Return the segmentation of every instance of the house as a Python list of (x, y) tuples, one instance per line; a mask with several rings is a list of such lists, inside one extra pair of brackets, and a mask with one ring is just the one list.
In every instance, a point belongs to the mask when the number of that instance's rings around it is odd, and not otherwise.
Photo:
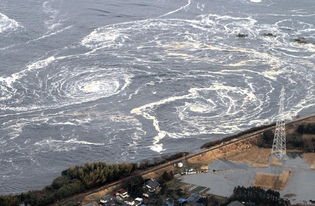
[(177, 167), (180, 168), (181, 168), (185, 165), (181, 162), (179, 162), (178, 164), (177, 162)]
[(135, 205), (135, 201), (131, 198), (128, 198), (124, 200), (124, 203), (127, 205), (131, 205), (131, 206)]
[(111, 195), (107, 195), (105, 196), (100, 199), (100, 203), (104, 204), (109, 202), (113, 200), (113, 197)]
[(188, 169), (186, 169), (185, 173), (186, 171), (186, 175), (196, 174), (197, 172), (192, 168)]
[(135, 206), (141, 205), (143, 202), (143, 198), (137, 197), (135, 200)]
[(96, 206), (92, 203), (87, 203), (89, 204), (85, 204), (82, 206)]
[(188, 203), (186, 202), (188, 201), (184, 198), (180, 198), (176, 201), (180, 204)]
[(142, 196), (146, 198), (149, 198), (149, 194), (145, 193), (144, 192)]
[(116, 196), (117, 197), (123, 199), (130, 197), (129, 196), (128, 192), (124, 189), (121, 189), (117, 191)]
[(243, 206), (245, 205), (238, 201), (234, 201), (230, 203), (226, 206)]
[(157, 181), (153, 179), (150, 179), (145, 182), (145, 186), (149, 191), (150, 192), (154, 192), (159, 191), (160, 187), (159, 181), (158, 183)]
[(100, 205), (104, 206), (116, 206), (120, 205), (116, 203), (115, 200), (112, 200), (106, 203)]
[(187, 202), (197, 202), (201, 197), (201, 196), (195, 193), (194, 193), (192, 194), (191, 194), (189, 198), (188, 197)]
[(207, 173), (208, 171), (208, 165), (203, 165), (200, 167), (200, 171), (204, 173)]
[(171, 199), (168, 198), (164, 204), (163, 206), (174, 206), (174, 201), (175, 200)]
[(205, 198), (196, 193), (192, 193), (194, 194), (191, 194), (189, 198), (187, 198), (187, 203), (188, 201), (189, 205), (196, 206), (203, 206), (205, 205), (204, 201), (201, 201)]

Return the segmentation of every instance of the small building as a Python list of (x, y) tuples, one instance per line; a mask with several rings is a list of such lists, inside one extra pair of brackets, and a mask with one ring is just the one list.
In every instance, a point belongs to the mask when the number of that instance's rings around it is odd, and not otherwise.
[(113, 197), (111, 195), (107, 195), (105, 196), (100, 199), (100, 203), (104, 204), (109, 202), (113, 200)]
[(191, 194), (189, 198), (187, 198), (187, 201), (190, 205), (195, 206), (203, 206), (206, 205), (199, 200), (202, 200), (203, 198), (205, 198), (196, 193), (192, 193), (194, 194)]
[(116, 206), (120, 205), (116, 203), (115, 200), (112, 200), (106, 203), (100, 205), (104, 206)]
[(185, 174), (187, 175), (196, 174), (197, 172), (192, 168), (188, 169), (186, 169)]
[(135, 199), (135, 205), (137, 206), (142, 204), (143, 202), (143, 198), (138, 197), (136, 198)]
[(174, 200), (169, 198), (168, 198), (163, 205), (164, 206), (174, 206)]
[(188, 201), (184, 198), (180, 198), (176, 201), (180, 204), (188, 203), (186, 202)]
[(208, 167), (210, 166), (206, 165), (202, 165), (200, 168), (201, 172), (206, 173), (208, 172)]
[(135, 201), (131, 198), (128, 198), (124, 200), (124, 202), (127, 206), (128, 205), (134, 206), (135, 205)]
[(158, 183), (157, 181), (153, 179), (150, 179), (145, 182), (145, 186), (149, 191), (150, 192), (152, 193), (153, 192), (159, 191), (160, 187), (159, 181)]
[(136, 200), (135, 201), (143, 202), (143, 198), (138, 197), (134, 199)]
[(117, 191), (116, 196), (116, 197), (120, 197), (122, 199), (128, 198), (129, 196), (128, 192), (124, 189), (121, 189)]
[(243, 206), (245, 205), (238, 201), (234, 201), (230, 203), (226, 206)]
[(191, 194), (190, 197), (186, 200), (189, 202), (197, 202), (201, 197), (201, 196), (195, 193)]
[(89, 204), (85, 204), (82, 206), (96, 206), (92, 203), (87, 203)]

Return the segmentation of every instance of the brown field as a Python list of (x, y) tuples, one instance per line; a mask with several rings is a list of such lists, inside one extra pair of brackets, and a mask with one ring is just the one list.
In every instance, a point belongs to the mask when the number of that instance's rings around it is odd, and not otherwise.
[(310, 168), (313, 169), (315, 169), (315, 153), (305, 153), (304, 155), (303, 153), (303, 158), (306, 163), (310, 164)]
[(253, 186), (256, 186), (261, 187), (267, 189), (279, 190), (283, 190), (285, 187), (288, 181), (291, 174), (291, 172), (289, 171), (283, 171), (280, 175), (276, 175), (264, 173), (257, 173), (254, 181)]
[(269, 158), (271, 150), (271, 149), (264, 148), (260, 148), (256, 146), (254, 146), (245, 151), (232, 155), (228, 156), (226, 159), (231, 161), (242, 162), (249, 164), (254, 167), (267, 167), (269, 162)]

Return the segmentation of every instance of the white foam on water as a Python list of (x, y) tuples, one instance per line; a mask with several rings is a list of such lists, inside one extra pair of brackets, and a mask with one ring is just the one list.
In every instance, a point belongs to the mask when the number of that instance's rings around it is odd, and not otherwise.
[(263, 1), (261, 0), (249, 0), (249, 1), (255, 3), (259, 3)]
[(17, 30), (17, 29), (22, 26), (19, 23), (13, 19), (11, 19), (7, 16), (1, 13), (0, 14), (0, 33), (13, 31)]
[[(74, 104), (79, 104), (111, 96), (117, 94), (125, 89), (130, 83), (132, 75), (128, 74), (125, 69), (117, 68), (79, 68), (75, 69), (71, 68), (71, 65), (59, 67), (58, 65), (60, 61), (67, 61), (72, 58), (79, 58), (79, 56), (88, 56), (89, 54), (84, 53), (84, 54), (64, 56), (57, 57), (53, 56), (33, 62), (27, 65), (25, 69), (6, 77), (0, 77), (0, 87), (2, 88), (0, 100), (9, 100), (17, 97), (17, 95), (24, 95), (19, 97), (19, 101), (15, 101), (15, 103), (20, 103), (24, 98), (28, 98), (23, 94), (19, 94), (17, 90), (18, 85), (27, 78), (32, 78), (47, 70), (51, 70), (53, 62), (56, 70), (51, 74), (49, 72), (44, 75), (50, 75), (43, 79), (38, 79), (40, 81), (36, 86), (37, 89), (33, 89), (34, 100), (39, 99), (31, 105), (18, 106), (7, 104), (0, 105), (1, 109), (17, 111), (30, 111), (42, 109), (48, 109), (61, 107)], [(47, 97), (56, 102), (53, 104), (40, 104)], [(27, 89), (27, 84), (23, 83), (23, 88)], [(46, 96), (42, 97), (42, 92), (46, 92)]]
[(70, 139), (63, 142), (65, 143), (76, 144), (91, 145), (102, 146), (106, 144), (102, 143), (96, 143), (85, 141), (80, 141), (75, 138), (72, 138), (74, 139)]
[[(253, 93), (248, 90), (235, 87), (228, 86), (220, 84), (215, 84), (207, 88), (193, 88), (189, 89), (188, 94), (180, 96), (174, 96), (150, 103), (137, 108), (132, 109), (131, 112), (133, 114), (142, 116), (147, 119), (152, 121), (157, 134), (153, 139), (153, 144), (151, 147), (152, 151), (160, 152), (164, 151), (163, 144), (159, 142), (168, 135), (171, 137), (198, 135), (203, 134), (209, 134), (214, 132), (213, 128), (207, 129), (206, 124), (210, 121), (199, 121), (203, 118), (196, 119), (194, 116), (192, 120), (190, 118), (191, 114), (186, 112), (186, 108), (189, 108), (189, 111), (200, 113), (205, 112), (210, 112), (222, 106), (220, 105), (212, 105), (216, 102), (213, 100), (208, 100), (209, 105), (206, 105), (186, 103), (184, 107), (179, 107), (178, 109), (179, 113), (177, 114), (181, 120), (189, 124), (190, 129), (186, 128), (182, 128), (183, 132), (181, 134), (177, 133), (177, 134), (163, 130), (157, 117), (153, 115), (158, 107), (162, 105), (167, 105), (171, 103), (171, 102), (195, 100), (201, 98), (201, 93), (208, 92), (213, 92), (217, 93), (217, 96), (222, 96), (219, 98), (226, 98), (230, 99), (229, 104), (225, 106), (224, 110), (224, 114), (219, 114), (218, 116), (228, 115), (233, 116), (236, 111), (240, 107), (236, 107), (236, 100), (232, 99), (232, 97), (228, 96), (227, 92), (241, 93), (244, 97), (244, 103), (249, 102), (256, 101), (256, 97)], [(229, 124), (229, 125), (221, 124), (223, 125), (217, 125), (217, 131), (214, 133), (222, 134), (226, 133), (226, 130), (230, 130), (230, 132), (235, 132), (241, 129), (237, 126)], [(216, 116), (211, 116), (210, 119), (216, 119)], [(195, 131), (191, 130), (192, 126)], [(212, 98), (216, 98), (213, 95)], [(221, 89), (222, 93), (219, 92)]]
[(38, 38), (28, 41), (27, 44), (30, 43), (44, 39), (45, 39), (50, 37), (61, 33), (72, 28), (73, 26), (71, 25), (69, 26), (68, 26), (59, 30), (53, 32), (49, 32)]
[(188, 3), (172, 11), (166, 13), (158, 17), (159, 18), (165, 17), (178, 12), (182, 10), (187, 9), (191, 4), (192, 2), (193, 1), (189, 0), (186, 2)]
[(62, 21), (63, 20), (59, 19), (59, 10), (53, 8), (52, 4), (54, 3), (55, 5), (55, 0), (50, 0), (43, 2), (42, 7), (43, 7), (43, 11), (49, 15), (49, 19), (45, 21), (45, 23), (49, 30), (53, 30), (58, 27), (62, 25)]
[(107, 29), (105, 28), (98, 28), (90, 34), (84, 38), (81, 42), (82, 45), (87, 47), (90, 48), (96, 48), (104, 46), (108, 46), (109, 47), (114, 46), (119, 46), (118, 42), (115, 41), (119, 39), (119, 38), (123, 38), (122, 36), (122, 32), (121, 34), (117, 28), (117, 30), (113, 30), (112, 28)]
[(13, 74), (7, 77), (0, 77), (0, 81), (7, 83), (5, 84), (9, 86), (10, 86), (19, 79), (23, 77), (29, 73), (30, 72), (34, 70), (35, 70), (47, 67), (49, 64), (55, 61), (55, 57), (53, 56), (52, 56), (45, 59), (37, 61), (26, 66), (26, 69), (23, 70), (19, 72)]
[[(279, 79), (297, 85), (304, 81), (311, 85), (312, 79), (304, 76), (292, 77), (288, 69), (283, 67), (291, 64), (294, 59), (283, 58), (283, 52), (299, 52), (303, 49), (303, 45), (296, 45), (286, 40), (290, 37), (280, 30), (281, 25), (257, 25), (257, 21), (251, 17), (236, 17), (225, 15), (208, 14), (200, 16), (195, 20), (172, 19), (152, 19), (108, 25), (94, 30), (80, 41), (81, 45), (92, 50), (80, 56), (88, 57), (101, 56), (108, 52), (122, 59), (126, 57), (130, 59), (136, 56), (136, 60), (129, 63), (136, 66), (150, 65), (153, 59), (158, 59), (170, 65), (177, 60), (190, 60), (184, 63), (203, 63), (216, 66), (198, 70), (203, 72), (189, 75), (181, 69), (170, 67), (168, 71), (180, 73), (180, 77), (170, 78), (166, 80), (181, 84), (181, 79), (190, 80), (209, 77), (209, 80), (202, 80), (189, 89), (185, 95), (171, 94), (167, 96), (162, 96), (160, 100), (132, 109), (130, 114), (142, 116), (151, 122), (157, 134), (153, 137), (151, 149), (157, 152), (163, 152), (165, 148), (161, 141), (167, 137), (174, 138), (183, 138), (196, 135), (228, 134), (237, 132), (249, 125), (258, 125), (266, 121), (266, 117), (273, 118), (269, 103), (277, 88)], [(60, 57), (51, 57), (37, 61), (27, 66), (25, 70), (7, 77), (0, 78), (11, 91), (17, 88), (13, 85), (26, 76), (35, 77), (54, 69), (54, 74), (43, 76), (48, 80), (39, 83), (46, 86), (35, 91), (36, 103), (20, 109), (25, 111), (36, 107), (40, 109), (55, 108), (88, 102), (115, 95), (121, 93), (130, 83), (133, 76), (129, 70), (121, 68), (115, 68), (84, 66), (72, 66), (67, 61), (79, 58), (78, 54)], [(313, 104), (314, 93), (308, 92), (310, 98), (299, 101), (293, 98), (289, 99), (291, 109), (288, 113), (288, 117)], [(150, 87), (163, 85), (165, 79), (158, 77), (160, 81), (154, 80), (146, 83), (134, 89), (133, 93), (128, 95), (130, 100), (146, 91)], [(254, 48), (249, 45), (233, 44), (237, 39), (236, 34), (244, 31), (248, 36), (248, 40), (259, 40), (263, 48)], [(159, 110), (163, 106), (171, 108), (172, 116), (179, 119), (174, 121), (174, 125), (166, 125), (165, 121), (160, 119)], [(136, 145), (145, 135), (141, 124), (135, 123), (137, 130), (131, 134), (132, 143), (130, 147)], [(94, 115), (83, 118), (79, 117), (63, 123), (66, 125), (73, 126), (88, 124), (93, 121)], [(85, 144), (89, 146), (90, 142), (71, 138), (60, 142), (53, 142), (53, 144)], [(45, 91), (47, 95), (54, 104), (48, 105), (38, 101), (43, 98), (39, 91)], [(113, 116), (108, 118), (113, 122), (130, 121), (122, 116)], [(271, 29), (278, 36), (274, 38), (261, 36), (262, 33)], [(280, 51), (274, 52), (274, 48), (285, 48), (286, 51)], [(232, 42), (229, 46), (221, 39), (228, 39)], [(307, 51), (312, 53), (312, 45), (307, 45)], [(152, 92), (157, 96), (161, 94), (159, 90)], [(311, 32), (310, 25), (303, 24), (307, 29)], [(242, 80), (239, 85), (233, 80)], [(292, 53), (289, 58), (297, 58)], [(307, 66), (312, 67), (311, 59)], [(301, 60), (298, 64), (305, 65)], [(147, 70), (154, 69), (146, 66)], [(302, 59), (313, 57), (310, 55)], [(172, 129), (179, 129), (173, 133)], [(312, 90), (312, 86), (306, 88)], [(155, 65), (160, 63), (155, 61)]]

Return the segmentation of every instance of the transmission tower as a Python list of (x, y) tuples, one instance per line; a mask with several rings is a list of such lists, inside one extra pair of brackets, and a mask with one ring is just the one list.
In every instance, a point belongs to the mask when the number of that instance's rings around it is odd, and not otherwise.
[(284, 106), (285, 91), (283, 87), (282, 87), (280, 96), (279, 109), (279, 113), (277, 118), (275, 132), (273, 142), (271, 155), (274, 157), (278, 158), (280, 160), (284, 159), (284, 158), (286, 155), (286, 143), (285, 124), (285, 119), (283, 114)]

